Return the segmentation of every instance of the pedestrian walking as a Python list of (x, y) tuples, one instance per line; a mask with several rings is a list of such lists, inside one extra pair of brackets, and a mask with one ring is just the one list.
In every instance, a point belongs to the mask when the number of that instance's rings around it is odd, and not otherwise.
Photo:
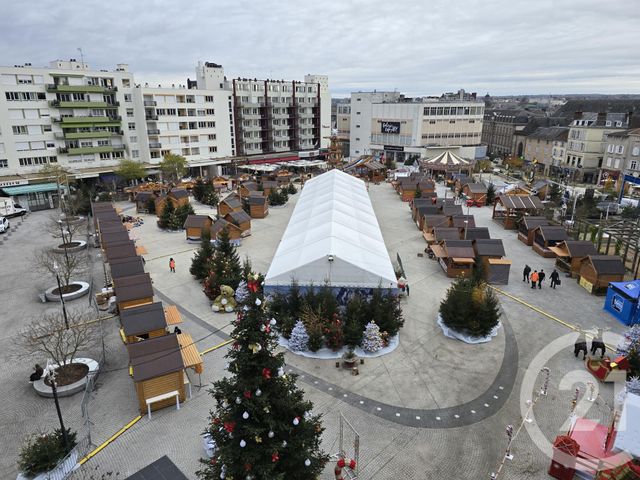
[(554, 289), (556, 288), (556, 285), (560, 285), (560, 281), (559, 274), (556, 269), (554, 269), (550, 276), (551, 282), (550, 286)]
[(543, 269), (541, 269), (538, 275), (538, 289), (541, 289), (541, 286), (543, 281), (546, 276)]
[(405, 285), (407, 296), (407, 298), (410, 294), (409, 284), (407, 282)]
[(529, 265), (525, 265), (523, 272), (523, 282), (529, 282), (529, 277), (531, 272), (531, 268)]
[(534, 289), (535, 289), (539, 280), (539, 275), (536, 269), (530, 276), (531, 284), (531, 288)]
[(170, 272), (175, 273), (175, 260), (172, 258), (170, 258), (169, 263)]

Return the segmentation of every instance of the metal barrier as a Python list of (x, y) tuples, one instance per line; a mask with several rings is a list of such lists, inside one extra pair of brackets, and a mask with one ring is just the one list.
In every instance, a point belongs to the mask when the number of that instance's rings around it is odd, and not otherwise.
[(79, 460), (90, 451), (91, 444), (88, 436), (85, 436), (78, 440), (76, 446), (51, 470), (44, 475), (44, 479), (49, 480), (65, 480), (70, 477), (72, 473), (76, 470)]

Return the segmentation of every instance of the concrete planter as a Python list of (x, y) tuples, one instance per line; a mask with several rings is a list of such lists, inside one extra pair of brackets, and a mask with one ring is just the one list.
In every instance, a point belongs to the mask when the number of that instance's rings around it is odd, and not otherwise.
[(42, 480), (59, 479), (67, 478), (68, 475), (75, 470), (78, 462), (78, 453), (76, 450), (72, 450), (66, 459), (55, 468), (52, 470), (47, 472), (43, 472), (34, 477), (29, 477), (20, 472), (15, 480)]
[[(90, 286), (87, 282), (79, 281), (75, 281), (70, 283), (72, 285), (80, 285), (80, 289), (73, 292), (61, 295), (65, 301), (69, 301), (74, 300), (88, 294)], [(53, 293), (57, 288), (57, 286), (49, 288), (45, 292), (45, 297), (47, 301), (54, 302), (60, 302), (60, 295)]]
[[(86, 383), (87, 376), (92, 375), (97, 375), (99, 371), (99, 365), (97, 361), (87, 358), (75, 358), (72, 363), (79, 363), (87, 365), (88, 369), (87, 375), (81, 379), (71, 384), (65, 386), (57, 387), (57, 391), (58, 397), (64, 397), (73, 395), (79, 392), (84, 391)], [(32, 383), (37, 394), (43, 397), (49, 398), (53, 398), (53, 395), (51, 387), (45, 384), (44, 379), (41, 379)], [(54, 364), (54, 368), (58, 365)]]
[(80, 251), (86, 248), (88, 246), (87, 245), (86, 241), (80, 240), (75, 240), (71, 243), (75, 244), (73, 246), (65, 248), (58, 246), (52, 249), (55, 253), (59, 253), (61, 254), (65, 253), (65, 249), (67, 253), (72, 253)]

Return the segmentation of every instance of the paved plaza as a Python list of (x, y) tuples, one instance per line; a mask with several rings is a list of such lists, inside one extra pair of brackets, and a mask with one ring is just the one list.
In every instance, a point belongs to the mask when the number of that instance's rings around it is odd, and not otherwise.
[[(366, 359), (358, 377), (335, 367), (335, 361), (311, 359), (286, 353), (287, 368), (300, 375), (299, 383), (324, 419), (323, 447), (331, 454), (338, 450), (339, 417), (341, 412), (360, 434), (360, 478), (380, 480), (398, 478), (421, 480), (427, 478), (482, 479), (497, 468), (506, 446), (505, 426), (521, 422), (521, 406), (535, 394), (532, 390), (521, 393), (521, 384), (532, 361), (548, 344), (570, 332), (569, 328), (527, 306), (533, 306), (560, 320), (588, 328), (600, 325), (620, 334), (623, 326), (602, 310), (603, 298), (591, 296), (573, 280), (566, 279), (558, 289), (533, 290), (521, 280), (523, 264), (552, 273), (554, 260), (540, 257), (518, 240), (516, 234), (491, 221), (491, 208), (470, 208), (478, 226), (488, 226), (493, 238), (503, 238), (507, 258), (513, 261), (509, 284), (498, 288), (516, 299), (500, 294), (504, 325), (491, 343), (471, 346), (445, 337), (435, 322), (439, 304), (450, 283), (437, 262), (420, 255), (427, 245), (411, 218), (408, 204), (402, 202), (388, 183), (370, 186), (370, 195), (391, 259), (401, 256), (412, 295), (402, 300), (405, 318), (398, 349), (386, 356)], [(52, 243), (52, 239), (37, 233), (49, 213), (39, 212), (29, 216), (0, 246), (0, 300), (2, 304), (0, 354), (5, 367), (0, 371), (2, 404), (0, 423), (5, 438), (0, 444), (0, 478), (10, 478), (16, 474), (15, 462), (22, 437), (33, 430), (57, 425), (52, 401), (37, 397), (26, 380), (32, 363), (16, 359), (12, 346), (17, 331), (28, 318), (59, 306), (39, 303), (38, 294), (51, 283), (33, 270), (29, 261), (36, 249)], [(205, 355), (202, 379), (192, 376), (191, 383), (204, 385), (178, 411), (170, 408), (156, 412), (150, 421), (145, 417), (87, 463), (86, 467), (119, 472), (123, 478), (165, 454), (191, 479), (203, 452), (199, 436), (213, 403), (206, 386), (224, 375), (226, 346)], [(146, 270), (152, 277), (158, 300), (179, 306), (186, 322), (182, 330), (191, 334), (201, 351), (227, 340), (233, 314), (213, 314), (199, 284), (189, 275), (190, 260), (198, 245), (186, 243), (184, 232), (169, 233), (157, 229), (154, 216), (142, 215), (146, 222), (131, 233), (147, 249)], [(100, 444), (139, 414), (133, 384), (128, 375), (126, 351), (117, 334), (117, 317), (105, 320), (107, 362), (90, 405), (93, 443)], [(590, 377), (568, 347), (550, 352), (542, 363), (552, 370), (548, 396), (540, 398), (534, 408), (535, 423), (545, 439), (553, 441), (568, 415), (575, 386), (561, 379), (575, 371), (582, 382)], [(266, 272), (299, 195), (294, 195), (284, 208), (271, 208), (268, 218), (252, 221), (252, 235), (244, 240), (238, 252), (249, 257), (256, 271)], [(523, 428), (513, 445), (514, 459), (505, 466), (500, 479), (544, 479), (550, 461)], [(60, 402), (66, 419), (72, 428), (81, 429), (80, 394)], [(587, 415), (609, 421), (608, 409), (597, 402)], [(599, 385), (603, 399), (612, 402), (612, 386)], [(91, 275), (100, 286), (102, 269), (96, 260)], [(322, 479), (333, 479), (333, 464), (328, 464)], [(208, 207), (195, 204), (196, 213), (215, 213)], [(71, 303), (79, 308), (88, 308), (87, 297)], [(176, 259), (176, 274), (169, 274), (169, 257)], [(134, 209), (130, 202), (118, 205), (133, 215)]]

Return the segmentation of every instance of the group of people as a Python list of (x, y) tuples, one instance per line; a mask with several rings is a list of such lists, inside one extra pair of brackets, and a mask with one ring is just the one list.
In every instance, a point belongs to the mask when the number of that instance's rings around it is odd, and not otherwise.
[[(523, 282), (530, 282), (532, 289), (542, 289), (542, 283), (546, 277), (546, 274), (543, 269), (537, 270), (532, 270), (529, 265), (525, 265), (523, 272)], [(554, 269), (550, 276), (550, 287), (554, 289), (561, 284), (559, 272), (555, 269)]]

